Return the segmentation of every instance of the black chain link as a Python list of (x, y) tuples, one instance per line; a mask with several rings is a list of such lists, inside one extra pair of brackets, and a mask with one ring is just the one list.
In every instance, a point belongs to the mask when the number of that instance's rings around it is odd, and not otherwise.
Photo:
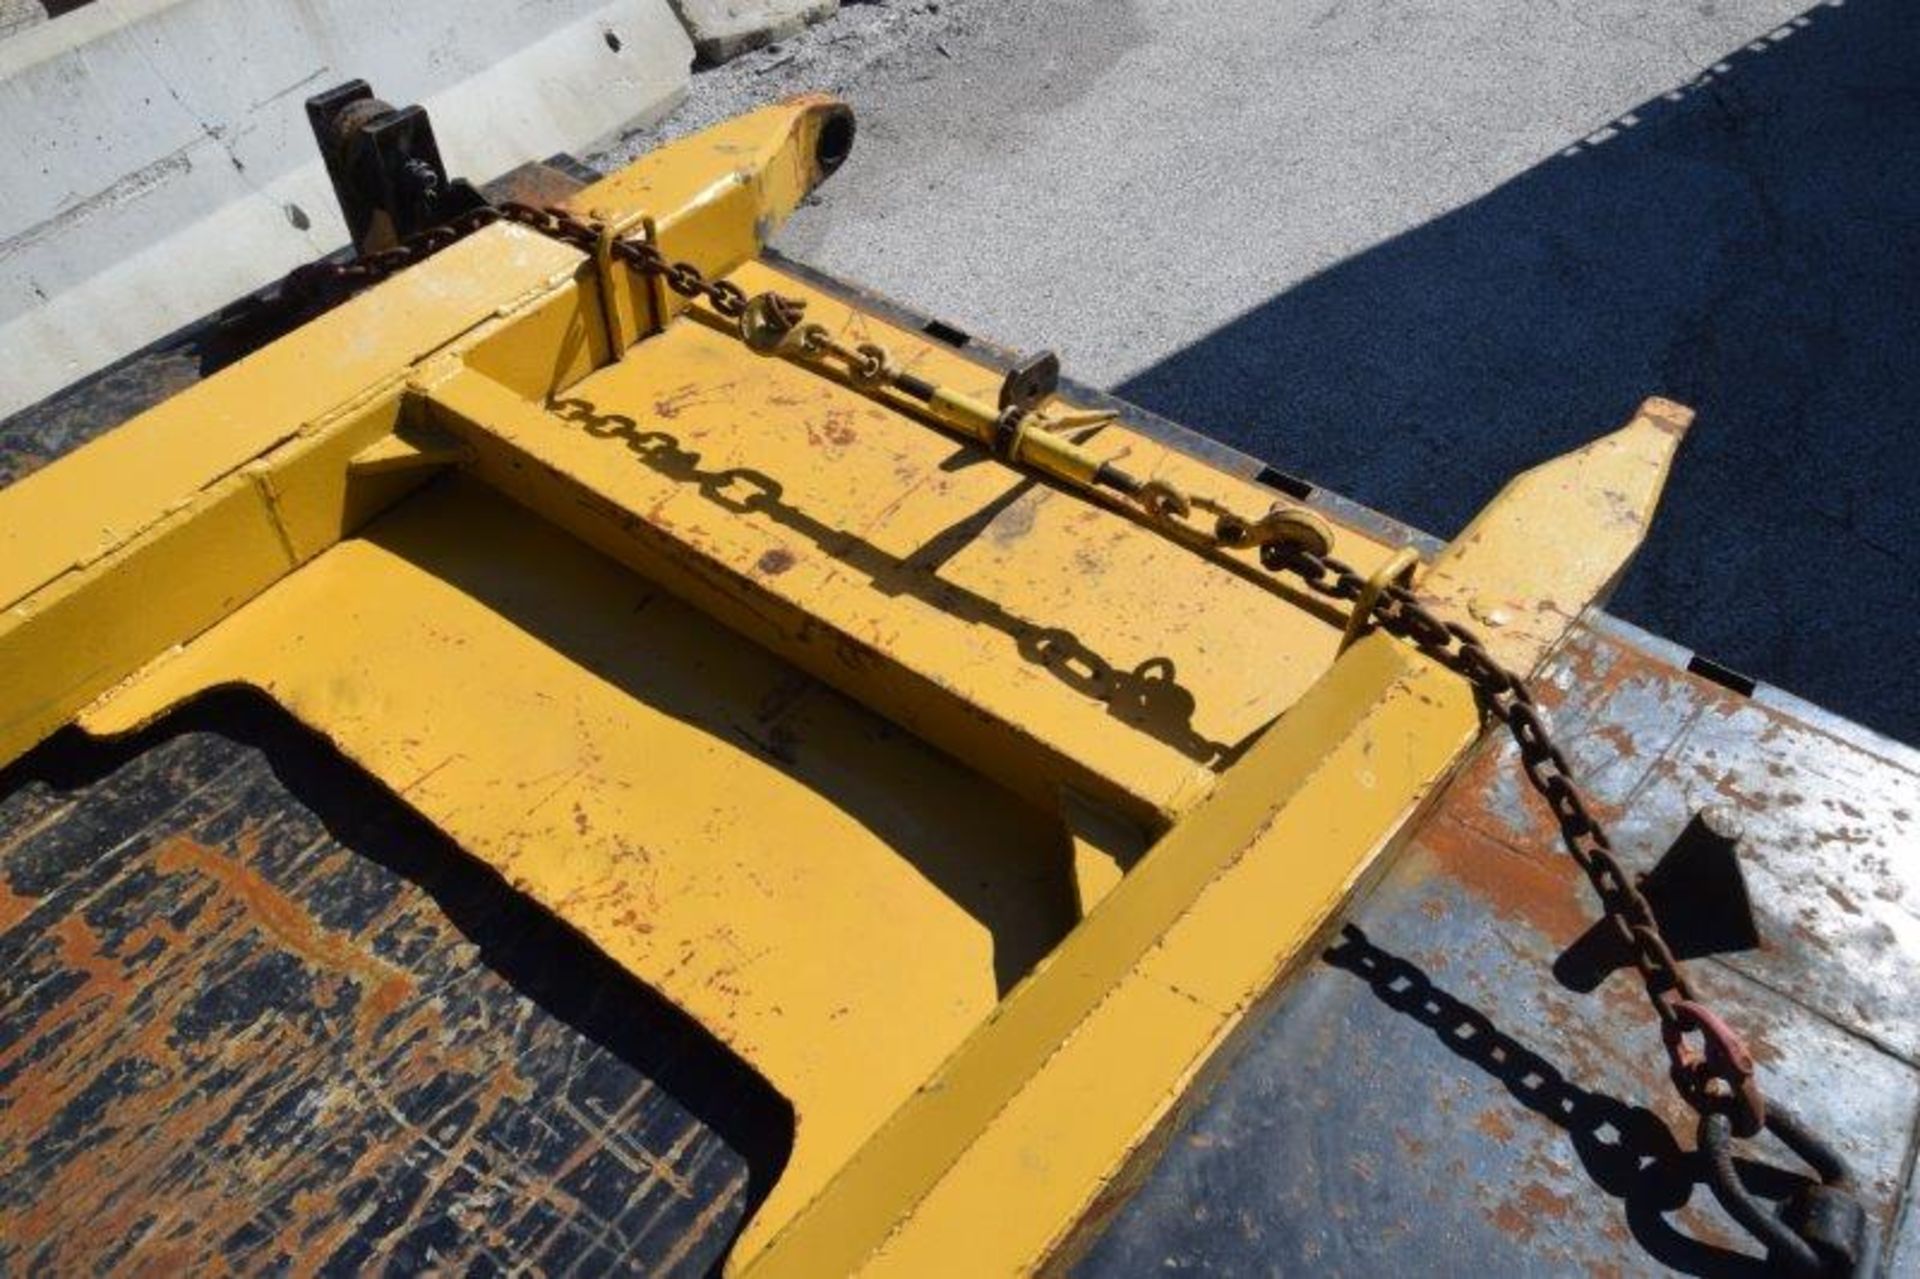
[[(318, 262), (299, 267), (286, 278), (282, 293), (291, 301), (310, 306), (329, 306), (437, 253), (481, 228), (503, 221), (521, 225), (592, 255), (599, 245), (600, 226), (560, 207), (543, 208), (511, 202), (475, 210), (414, 235), (400, 244), (344, 262)], [(709, 280), (696, 264), (667, 260), (656, 246), (643, 240), (620, 238), (612, 243), (613, 256), (641, 274), (664, 279), (669, 288), (685, 298), (701, 298), (721, 316), (737, 321), (746, 311), (750, 300), (744, 290), (729, 280)], [(774, 314), (787, 328), (797, 323), (805, 304), (802, 299), (771, 295)]]
[(343, 262), (320, 261), (296, 267), (284, 280), (281, 290), (283, 299), (304, 306), (323, 309), (436, 253), (477, 230), (500, 219), (495, 209), (483, 207), (429, 228), (396, 245)]

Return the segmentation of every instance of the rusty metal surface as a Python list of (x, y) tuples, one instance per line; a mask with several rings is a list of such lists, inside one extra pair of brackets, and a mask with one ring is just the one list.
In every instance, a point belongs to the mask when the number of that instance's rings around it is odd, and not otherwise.
[(0, 1098), (0, 1273), (78, 1273), (111, 1269), (153, 1273), (401, 1271), (702, 1274), (724, 1251), (749, 1204), (778, 1169), (785, 1105), (693, 1026), (267, 704), (223, 696), (133, 743), (109, 749), (65, 734), (0, 776)]
[[(1723, 959), (1729, 966), (1911, 1062), (1920, 1056), (1920, 836), (1920, 786), (1906, 752), (1883, 757), (1872, 739), (1861, 749), (1703, 679), (1682, 677), (1624, 644), (1594, 643), (1573, 647), (1556, 675), (1562, 697), (1580, 683), (1608, 689), (1609, 699), (1593, 706), (1582, 693), (1578, 727), (1586, 769), (1605, 771), (1624, 859), (1631, 871), (1647, 871), (1691, 813), (1708, 804), (1730, 809), (1752, 847), (1745, 869), (1765, 947)], [(1483, 826), (1509, 845), (1531, 842), (1538, 819), (1502, 781)]]
[[(1284, 992), (1231, 1069), (1080, 1265), (1082, 1274), (1319, 1272), (1339, 1274), (1761, 1274), (1745, 1238), (1714, 1205), (1692, 1157), (1693, 1119), (1672, 1098), (1629, 968), (1582, 995), (1557, 980), (1552, 969), (1595, 919), (1577, 868), (1553, 849), (1551, 819), (1523, 792), (1510, 743), (1490, 742), (1320, 964)], [(1855, 1165), (1883, 1235), (1905, 1232), (1889, 1273), (1914, 1273), (1913, 1170), (1920, 1091), (1911, 1017), (1920, 988), (1920, 938), (1914, 934), (1920, 865), (1912, 855), (1920, 776), (1871, 747), (1811, 729), (1638, 651), (1610, 626), (1583, 631), (1554, 666), (1540, 693), (1572, 757), (1616, 828), (1624, 862), (1648, 868), (1702, 801), (1732, 802), (1746, 819), (1756, 849), (1747, 866), (1764, 948), (1692, 965), (1698, 986), (1748, 1032), (1771, 1089), (1832, 1135)], [(1754, 1147), (1790, 1170), (1784, 1150)]]

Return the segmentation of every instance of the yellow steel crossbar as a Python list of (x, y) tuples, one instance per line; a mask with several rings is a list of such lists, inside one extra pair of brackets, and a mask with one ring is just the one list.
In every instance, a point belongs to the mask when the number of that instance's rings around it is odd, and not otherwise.
[[(946, 414), (978, 436), (1001, 375), (754, 259), (765, 237), (845, 151), (846, 109), (812, 98), (756, 113), (657, 152), (573, 201), (746, 292), (794, 295), (837, 344), (880, 343), (932, 396), (917, 405), (751, 351), (736, 331), (614, 260), (504, 223), (479, 231), (0, 495), (0, 763), (65, 723), (122, 732), (221, 682), (261, 687), (502, 875), (708, 1027), (793, 1103), (793, 1156), (736, 1247), (731, 1267), (766, 1274), (1018, 1272), (1070, 1257), (1077, 1222), (1116, 1193), (1209, 1060), (1380, 862), (1480, 730), (1467, 684), (1383, 633), (1341, 647), (1346, 615), (1262, 572), (1247, 549), (1181, 546), (1135, 512), (1076, 493), (1098, 458), (1233, 510), (1260, 510), (1268, 494), (1127, 427), (1050, 403), (1050, 420), (1098, 430), (1090, 443), (1037, 431), (1005, 461), (925, 428)], [(1446, 615), (1480, 628), (1504, 665), (1530, 671), (1612, 581), (1643, 535), (1687, 415), (1653, 400), (1626, 428), (1518, 478), (1427, 570), (1419, 588)], [(1398, 548), (1336, 522), (1333, 552), (1361, 573), (1396, 572)]]

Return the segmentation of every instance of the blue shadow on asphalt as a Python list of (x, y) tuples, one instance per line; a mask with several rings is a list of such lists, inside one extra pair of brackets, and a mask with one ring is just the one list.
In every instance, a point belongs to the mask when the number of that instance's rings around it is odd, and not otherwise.
[(1920, 145), (1920, 8), (1903, 0), (1854, 0), (1815, 8), (1470, 204), (1338, 264), (1116, 387), (1116, 393), (1436, 534), (1450, 536), (1515, 472), (1620, 424), (1645, 394), (1665, 394), (1699, 410), (1652, 538), (1613, 601), (1612, 611), (1721, 662), (1908, 742), (1920, 742), (1920, 570)]

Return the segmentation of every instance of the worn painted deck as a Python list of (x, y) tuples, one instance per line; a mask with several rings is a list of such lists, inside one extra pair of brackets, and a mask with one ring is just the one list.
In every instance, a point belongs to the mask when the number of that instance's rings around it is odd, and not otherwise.
[[(1177, 1134), (1149, 1178), (1081, 1264), (1082, 1275), (1329, 1273), (1760, 1276), (1754, 1247), (1717, 1208), (1692, 1152), (1694, 1123), (1667, 1086), (1657, 1034), (1631, 968), (1593, 984), (1590, 894), (1518, 775), (1510, 742), (1488, 742), (1404, 856), (1312, 969), (1279, 996), (1231, 1071)], [(1763, 946), (1691, 965), (1702, 993), (1748, 1034), (1769, 1089), (1838, 1142), (1887, 1241), (1886, 1274), (1920, 1274), (1914, 1171), (1920, 1082), (1920, 773), (1914, 752), (1836, 724), (1822, 728), (1676, 668), (1614, 623), (1581, 632), (1551, 669), (1542, 696), (1632, 870), (1648, 869), (1702, 804), (1730, 806), (1753, 843), (1746, 869)], [(1770, 1143), (1742, 1151), (1796, 1173), (1794, 1159)], [(1768, 1193), (1784, 1193), (1792, 1181), (1770, 1176)]]
[(457, 849), (263, 699), (223, 696), (122, 747), (61, 736), (0, 778), (0, 1170), (0, 1273), (360, 1272), (368, 1264), (416, 1270), (701, 1274), (723, 1250), (761, 1176), (771, 1177), (784, 1146), (785, 1107), (690, 1024)]
[[(118, 1268), (353, 1271), (373, 1263), (412, 1270), (699, 1273), (716, 1260), (785, 1149), (785, 1108), (708, 1039), (262, 700), (231, 694), (112, 747), (64, 734), (0, 778), (0, 1097), (0, 1268), (23, 1273)], [(1582, 888), (1497, 745), (1491, 744), (1320, 963), (1288, 990), (1081, 1267), (1091, 1275), (1156, 1271), (1377, 1273), (1411, 1263), (1453, 1273), (1758, 1274), (1698, 1179), (1687, 1119), (1671, 1102), (1639, 994), (1625, 972), (1583, 995), (1552, 974), (1591, 923)], [(1604, 628), (1583, 634), (1554, 669), (1549, 699), (1635, 865), (1648, 866), (1699, 803), (1730, 803), (1747, 819), (1764, 948), (1695, 965), (1703, 988), (1749, 1029), (1775, 1089), (1840, 1139), (1890, 1240), (1889, 1274), (1920, 1269), (1912, 1180), (1920, 1091), (1914, 1021), (1920, 781), (1910, 752), (1833, 735), (1678, 670)]]

